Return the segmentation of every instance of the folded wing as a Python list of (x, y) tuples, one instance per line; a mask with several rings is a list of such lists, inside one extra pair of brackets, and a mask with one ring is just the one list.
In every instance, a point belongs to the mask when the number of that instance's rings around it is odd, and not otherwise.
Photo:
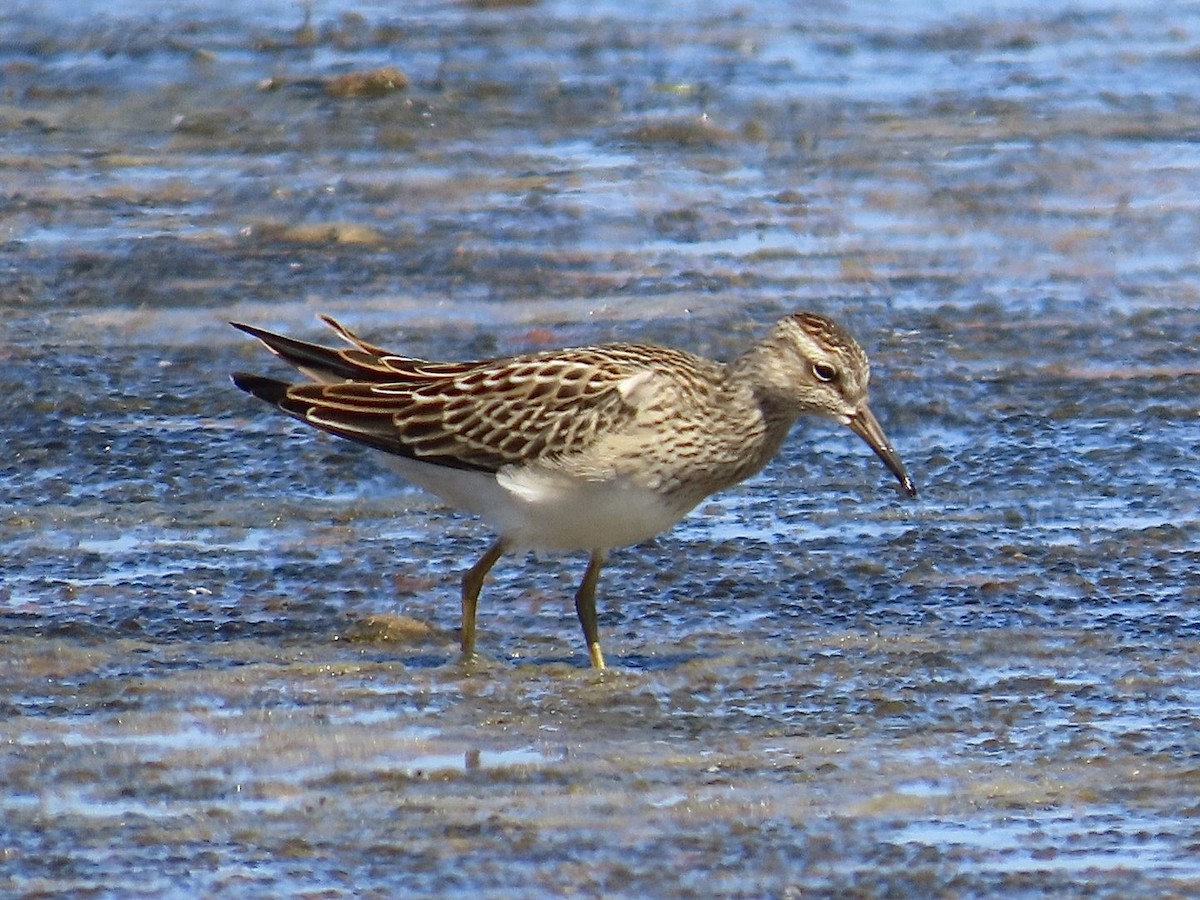
[(506, 465), (566, 455), (584, 450), (602, 432), (619, 428), (637, 412), (628, 397), (630, 385), (645, 380), (646, 370), (628, 348), (593, 348), (471, 362), (432, 362), (394, 354), (363, 340), (328, 317), (326, 321), (351, 347), (332, 348), (293, 339), (252, 326), (232, 323), (313, 379), (312, 383), (291, 384), (277, 379), (243, 373), (233, 375), (235, 385), (314, 427), (386, 452), (441, 466), (492, 472)]

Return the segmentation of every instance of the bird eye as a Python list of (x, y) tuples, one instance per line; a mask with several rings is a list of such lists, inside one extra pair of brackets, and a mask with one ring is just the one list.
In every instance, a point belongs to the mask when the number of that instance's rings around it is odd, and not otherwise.
[(838, 376), (838, 372), (836, 368), (830, 364), (817, 362), (812, 365), (812, 372), (815, 378), (819, 381), (827, 383), (835, 381)]

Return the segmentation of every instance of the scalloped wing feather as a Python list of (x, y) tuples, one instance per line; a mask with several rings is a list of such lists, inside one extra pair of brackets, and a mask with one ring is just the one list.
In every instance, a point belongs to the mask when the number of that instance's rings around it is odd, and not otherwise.
[(620, 428), (636, 416), (637, 407), (628, 402), (621, 386), (631, 379), (644, 378), (602, 361), (555, 361), (515, 358), (509, 361), (455, 366), (455, 375), (432, 375), (425, 371), (420, 381), (375, 383), (358, 381), (292, 386), (280, 408), (319, 428), (386, 451), (433, 464), (494, 472), (505, 465), (576, 453), (590, 445), (600, 433)]
[(276, 387), (267, 399), (289, 414), (322, 430), (401, 456), (446, 467), (495, 472), (503, 466), (557, 458), (584, 451), (601, 435), (610, 435), (632, 424), (662, 384), (659, 376), (668, 371), (693, 371), (712, 364), (685, 352), (650, 345), (620, 344), (552, 351), (474, 362), (435, 362), (398, 355), (370, 343), (327, 316), (323, 319), (351, 348), (337, 349), (287, 338), (253, 326), (236, 325), (314, 379), (316, 383)]

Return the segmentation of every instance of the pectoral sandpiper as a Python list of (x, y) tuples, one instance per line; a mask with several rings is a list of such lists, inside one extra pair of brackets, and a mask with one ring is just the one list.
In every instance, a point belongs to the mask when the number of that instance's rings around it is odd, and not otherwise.
[(603, 668), (594, 592), (608, 550), (643, 541), (672, 527), (703, 499), (760, 471), (777, 452), (797, 417), (810, 413), (843, 423), (865, 440), (899, 481), (903, 493), (915, 497), (915, 487), (867, 404), (869, 367), (866, 355), (846, 330), (818, 314), (798, 313), (781, 319), (762, 340), (728, 365), (664, 346), (621, 343), (533, 353), (475, 362), (432, 362), (395, 354), (365, 341), (329, 317), (323, 319), (350, 347), (337, 349), (300, 341), (248, 325), (233, 323), (313, 380), (297, 384), (239, 372), (232, 377), (237, 386), (309, 425), (386, 452), (401, 476), (489, 522), (500, 536), (463, 577), (461, 647), (467, 659), (474, 654), (477, 603), (485, 577), (503, 553), (516, 548), (590, 551), (590, 559), (574, 601), (593, 667)]

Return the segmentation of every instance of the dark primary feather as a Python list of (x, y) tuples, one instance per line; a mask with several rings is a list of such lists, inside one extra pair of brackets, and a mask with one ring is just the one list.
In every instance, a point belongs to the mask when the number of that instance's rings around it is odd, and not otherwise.
[(361, 371), (361, 367), (346, 359), (341, 351), (277, 334), (251, 325), (231, 321), (232, 326), (256, 338), (275, 354), (299, 368), (310, 369), (339, 378), (352, 378)]
[(239, 388), (248, 393), (273, 405), (277, 405), (283, 401), (286, 396), (289, 385), (285, 382), (244, 372), (234, 372), (231, 377), (234, 384)]

